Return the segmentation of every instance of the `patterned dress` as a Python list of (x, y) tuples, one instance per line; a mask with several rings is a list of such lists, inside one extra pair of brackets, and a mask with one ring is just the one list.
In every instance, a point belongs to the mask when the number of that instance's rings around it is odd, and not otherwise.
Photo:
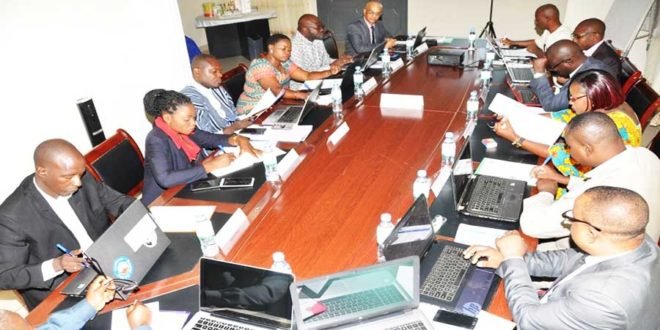
[[(636, 147), (640, 146), (642, 133), (640, 124), (638, 124), (624, 112), (619, 110), (613, 110), (606, 113), (615, 123), (622, 138), (625, 144)], [(552, 162), (559, 172), (566, 176), (570, 176), (583, 177), (584, 173), (588, 172), (591, 168), (581, 165), (576, 166), (567, 151), (564, 143), (557, 143), (549, 148), (549, 152), (552, 157)], [(551, 113), (552, 119), (565, 123), (567, 123), (575, 117), (576, 113), (570, 109), (560, 111)]]
[(274, 76), (280, 84), (281, 88), (286, 88), (289, 86), (290, 78), (290, 74), (296, 70), (297, 66), (289, 60), (282, 63), (282, 67), (285, 69), (286, 73), (283, 73), (276, 68), (265, 58), (260, 58), (252, 61), (249, 67), (245, 77), (246, 80), (243, 88), (243, 92), (238, 99), (236, 107), (238, 114), (247, 114), (259, 101), (266, 90), (260, 85), (259, 80), (266, 77)]

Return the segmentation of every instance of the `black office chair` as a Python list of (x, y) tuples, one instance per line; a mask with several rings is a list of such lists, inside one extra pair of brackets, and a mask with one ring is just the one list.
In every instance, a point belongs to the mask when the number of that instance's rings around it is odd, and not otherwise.
[(330, 57), (335, 59), (339, 58), (339, 53), (338, 48), (334, 35), (331, 31), (328, 31), (328, 33), (326, 33), (326, 36), (323, 40), (324, 45), (326, 50)]
[(245, 82), (245, 75), (247, 70), (247, 66), (241, 63), (236, 67), (224, 73), (223, 74), (223, 78), (222, 87), (224, 87), (231, 96), (235, 105), (243, 90)]
[(97, 181), (103, 182), (114, 189), (122, 193), (135, 197), (141, 194), (143, 185), (144, 171), (144, 158), (139, 148), (133, 139), (127, 132), (122, 129), (118, 129), (116, 134), (95, 147), (84, 156), (87, 170)]
[(637, 115), (643, 131), (646, 127), (653, 116), (660, 108), (660, 97), (656, 91), (645, 81), (639, 82), (631, 89), (626, 98), (626, 102), (630, 105)]
[(621, 58), (621, 68), (620, 81), (625, 98), (632, 88), (642, 80), (642, 72), (626, 57)]

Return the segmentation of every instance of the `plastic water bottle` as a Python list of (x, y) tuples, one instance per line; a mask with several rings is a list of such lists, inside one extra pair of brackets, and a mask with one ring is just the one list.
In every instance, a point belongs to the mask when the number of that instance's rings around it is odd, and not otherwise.
[(341, 113), (343, 109), (342, 106), (342, 93), (339, 85), (335, 84), (332, 88), (331, 91), (331, 95), (333, 107), (333, 112), (336, 113)]
[(277, 170), (277, 159), (275, 155), (274, 148), (272, 142), (265, 145), (264, 151), (262, 157), (263, 163), (265, 170), (265, 175), (267, 180), (272, 182), (275, 181), (279, 181), (279, 174)]
[(388, 76), (391, 72), (390, 63), (390, 56), (388, 48), (384, 48), (382, 56), (382, 73), (384, 76)]
[(219, 253), (219, 249), (216, 243), (215, 238), (215, 233), (211, 221), (207, 218), (202, 215), (195, 217), (196, 227), (196, 234), (200, 242), (200, 246), (203, 254), (206, 257), (215, 257)]
[(470, 51), (474, 51), (475, 49), (476, 32), (474, 27), (471, 27), (470, 30), (468, 37), (469, 42), (469, 46), (468, 50)]
[(293, 274), (291, 266), (288, 263), (285, 259), (285, 257), (284, 253), (280, 251), (277, 251), (272, 254), (273, 262), (271, 268), (271, 270), (283, 273)]
[(479, 110), (479, 101), (477, 93), (477, 91), (471, 91), (470, 96), (467, 102), (466, 113), (467, 111), (466, 120), (467, 122), (474, 121), (477, 119), (477, 115)]
[(387, 238), (390, 234), (394, 228), (391, 215), (388, 213), (382, 213), (380, 217), (380, 222), (378, 226), (376, 231), (377, 249), (377, 258), (378, 262), (386, 262), (385, 257), (383, 251), (384, 247), (384, 243)]
[(424, 194), (426, 198), (428, 198), (430, 189), (431, 183), (427, 175), (426, 170), (417, 170), (417, 177), (413, 184), (413, 198), (417, 199), (420, 195)]
[(445, 166), (452, 167), (454, 163), (455, 159), (456, 151), (456, 144), (453, 132), (448, 132), (445, 134), (445, 138), (441, 146), (442, 164), (443, 168)]
[(489, 91), (491, 78), (492, 78), (492, 72), (489, 70), (482, 70), (480, 74), (480, 89), (481, 97), (484, 101), (485, 102)]
[(410, 39), (406, 40), (406, 50), (407, 54), (406, 56), (409, 61), (413, 59), (414, 57), (414, 53), (413, 46), (414, 48), (415, 39)]
[(364, 92), (362, 88), (362, 86), (364, 79), (361, 67), (356, 65), (355, 70), (353, 77), (355, 89), (355, 94), (356, 98), (361, 99), (364, 97)]

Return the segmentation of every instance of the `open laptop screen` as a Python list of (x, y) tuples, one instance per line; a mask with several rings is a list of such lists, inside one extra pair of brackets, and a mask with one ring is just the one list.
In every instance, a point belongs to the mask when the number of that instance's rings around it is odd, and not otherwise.
[(200, 310), (235, 319), (238, 313), (241, 319), (260, 318), (290, 324), (292, 305), (291, 298), (289, 294), (289, 287), (293, 280), (292, 275), (254, 267), (210, 259), (202, 258), (200, 272)]
[(363, 268), (333, 274), (300, 282), (295, 282), (291, 287), (291, 293), (293, 297), (296, 321), (300, 329), (319, 329), (332, 328), (345, 324), (362, 321), (375, 317), (414, 308), (419, 304), (419, 258), (415, 256), (395, 260)]

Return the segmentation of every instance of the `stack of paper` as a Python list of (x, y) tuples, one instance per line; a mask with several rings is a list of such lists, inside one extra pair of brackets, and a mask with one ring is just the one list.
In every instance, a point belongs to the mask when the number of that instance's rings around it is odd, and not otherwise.
[(195, 232), (196, 219), (203, 218), (210, 219), (215, 211), (215, 206), (205, 205), (198, 206), (151, 206), (150, 211), (157, 225), (165, 232)]
[[(182, 329), (189, 315), (189, 312), (183, 311), (161, 311), (159, 308), (159, 302), (152, 302), (144, 305), (148, 307), (151, 312), (151, 318), (152, 322), (150, 325), (152, 329)], [(112, 311), (112, 315), (111, 330), (131, 330), (126, 315), (126, 308), (123, 308)]]
[[(225, 148), (225, 152), (230, 153), (234, 153), (237, 157), (230, 165), (225, 167), (219, 168), (211, 172), (211, 173), (217, 177), (221, 177), (238, 171), (242, 169), (250, 167), (256, 163), (262, 162), (262, 157), (256, 157), (250, 154), (246, 153), (239, 154), (240, 150), (236, 147), (237, 148)], [(278, 156), (284, 154), (285, 152), (278, 148), (274, 148), (273, 152)], [(263, 147), (260, 148), (258, 141), (253, 141), (252, 144), (255, 148), (263, 150)]]
[(531, 186), (535, 186), (537, 179), (530, 174), (535, 165), (500, 160), (486, 157), (480, 162), (479, 166), (475, 172), (475, 174), (484, 175), (516, 180), (525, 181)]
[(334, 78), (334, 79), (312, 80), (307, 80), (304, 82), (304, 86), (303, 90), (312, 90), (316, 88), (320, 83), (321, 85), (321, 89), (330, 89), (334, 87), (335, 86), (339, 86), (342, 82), (342, 78)]
[(501, 52), (504, 57), (513, 57), (517, 58), (524, 57), (529, 57), (536, 58), (537, 56), (533, 53), (529, 52), (526, 48), (515, 49), (501, 48)]
[(297, 142), (304, 141), (313, 129), (313, 125), (292, 125), (284, 128), (280, 128), (271, 126), (264, 126), (252, 125), (251, 128), (264, 128), (267, 130), (262, 134), (258, 135), (250, 134), (252, 135), (243, 134), (250, 138), (253, 145), (257, 148), (263, 150), (262, 146), (266, 141), (277, 142)]
[(267, 110), (278, 100), (284, 95), (285, 89), (281, 88), (279, 95), (274, 95), (268, 88), (259, 101), (252, 109), (248, 114), (238, 116), (239, 119), (242, 120), (258, 115)]
[(530, 113), (528, 107), (502, 94), (497, 94), (489, 106), (489, 110), (501, 115), (507, 117), (515, 132), (527, 140), (548, 145), (554, 144), (561, 134), (565, 126), (565, 124), (544, 116), (538, 114)]
[(455, 236), (454, 241), (462, 244), (471, 245), (479, 245), (495, 247), (495, 240), (503, 235), (507, 230), (463, 224), (459, 224), (458, 229)]

